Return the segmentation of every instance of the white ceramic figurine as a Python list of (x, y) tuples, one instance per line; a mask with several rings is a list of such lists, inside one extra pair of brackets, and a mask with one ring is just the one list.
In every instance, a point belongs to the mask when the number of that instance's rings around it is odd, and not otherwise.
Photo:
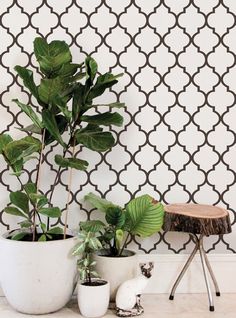
[(141, 274), (134, 278), (126, 281), (119, 286), (116, 296), (116, 315), (120, 317), (130, 317), (137, 316), (142, 314), (144, 310), (140, 303), (140, 298), (142, 293), (144, 289), (148, 283), (149, 279), (152, 275), (152, 270), (154, 266), (153, 262), (147, 263), (140, 263)]

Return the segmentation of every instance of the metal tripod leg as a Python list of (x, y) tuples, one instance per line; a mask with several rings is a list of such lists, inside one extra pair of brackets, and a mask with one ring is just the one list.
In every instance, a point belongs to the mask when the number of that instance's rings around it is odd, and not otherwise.
[(210, 311), (214, 311), (214, 305), (211, 290), (210, 284), (207, 271), (207, 267), (205, 258), (203, 248), (203, 236), (201, 236), (199, 240), (199, 249), (202, 265), (205, 281), (207, 289), (208, 296), (209, 302), (209, 309)]
[(169, 297), (170, 300), (173, 300), (174, 299), (174, 295), (177, 287), (178, 285), (185, 273), (192, 261), (197, 252), (197, 251), (199, 248), (198, 244), (196, 243), (195, 247), (193, 251), (189, 257), (183, 268), (176, 281), (171, 291), (171, 293)]
[(207, 256), (206, 252), (205, 251), (203, 247), (202, 250), (202, 251), (204, 255), (206, 264), (211, 277), (215, 287), (216, 295), (216, 296), (220, 296), (220, 292), (218, 284), (213, 271)]

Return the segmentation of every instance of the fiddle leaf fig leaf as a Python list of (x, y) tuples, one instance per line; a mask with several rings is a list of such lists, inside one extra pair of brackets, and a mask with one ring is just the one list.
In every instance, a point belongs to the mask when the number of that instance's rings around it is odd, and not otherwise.
[(46, 235), (44, 234), (42, 234), (39, 238), (38, 241), (40, 242), (48, 240), (47, 239)]
[(102, 132), (102, 129), (97, 126), (93, 125), (89, 125), (84, 128), (80, 130), (77, 131), (75, 135), (77, 142), (94, 151), (103, 152), (111, 148), (115, 143), (115, 141), (113, 135), (109, 132)]
[(86, 71), (86, 76), (88, 81), (88, 78), (90, 82), (90, 86), (91, 86), (96, 75), (98, 67), (96, 62), (92, 57), (88, 56), (85, 61)]
[(91, 124), (97, 125), (101, 125), (106, 126), (113, 125), (121, 127), (123, 123), (123, 118), (119, 113), (115, 112), (116, 113), (104, 112), (106, 113), (90, 116), (81, 116), (81, 121), (84, 121)]
[(29, 228), (34, 224), (29, 220), (24, 220), (24, 221), (17, 223), (21, 225), (19, 226), (22, 228)]
[(28, 232), (19, 232), (17, 233), (12, 235), (11, 240), (20, 240), (29, 234)]
[(48, 202), (48, 200), (46, 196), (41, 194), (34, 193), (30, 193), (29, 196), (32, 202), (37, 203), (37, 206), (39, 209), (46, 205)]
[(119, 81), (117, 79), (122, 76), (123, 76), (123, 73), (116, 75), (114, 75), (110, 73), (105, 73), (105, 74), (98, 76), (97, 80), (94, 86), (92, 87), (88, 96), (88, 100), (90, 101), (99, 96), (103, 94), (106, 89), (111, 87)]
[(22, 163), (23, 165), (23, 161), (22, 159), (31, 155), (36, 152), (39, 152), (42, 146), (40, 140), (37, 139), (31, 136), (27, 136), (19, 140), (13, 141), (7, 144), (4, 148), (4, 153), (8, 160), (11, 165), (18, 163), (18, 168)]
[(58, 234), (63, 234), (63, 229), (60, 227), (55, 227), (51, 228), (48, 232), (47, 230), (47, 234), (55, 234), (60, 235)]
[(53, 102), (55, 98), (58, 94), (58, 92), (62, 92), (64, 90), (65, 86), (63, 81), (61, 77), (59, 75), (58, 77), (52, 78), (46, 78), (42, 79), (38, 89), (39, 95), (40, 100), (46, 104), (48, 105), (53, 103)]
[(0, 153), (1, 155), (3, 150), (6, 145), (13, 141), (13, 140), (10, 135), (6, 134), (0, 134)]
[(43, 110), (42, 115), (43, 123), (45, 127), (49, 132), (55, 139), (57, 141), (64, 147), (66, 147), (66, 146), (62, 138), (59, 130), (57, 124), (55, 117), (49, 110)]
[(22, 217), (27, 218), (28, 216), (26, 215), (17, 208), (16, 207), (8, 206), (9, 207), (5, 207), (4, 212), (5, 210), (5, 213), (13, 215)]
[(10, 200), (12, 204), (19, 208), (27, 214), (29, 213), (29, 200), (26, 194), (22, 192), (18, 191), (14, 192), (11, 192), (10, 195)]
[(54, 104), (58, 107), (65, 117), (68, 122), (70, 122), (70, 121), (72, 117), (72, 112), (70, 111), (69, 110), (65, 101), (58, 95), (56, 95), (56, 97), (54, 99)]
[(31, 119), (35, 126), (36, 126), (41, 129), (43, 128), (42, 124), (36, 113), (34, 111), (32, 107), (28, 105), (26, 105), (18, 101), (18, 99), (13, 99), (12, 101), (16, 103), (27, 116)]
[(42, 208), (38, 210), (39, 213), (43, 215), (45, 215), (52, 218), (59, 218), (61, 215), (61, 210), (57, 207), (49, 207), (47, 208)]
[(33, 96), (38, 100), (39, 98), (38, 93), (38, 89), (34, 81), (33, 76), (33, 72), (24, 67), (18, 65), (14, 68), (15, 70), (21, 78), (22, 79), (25, 86), (26, 87), (27, 87)]
[[(60, 115), (58, 115), (54, 117), (56, 122), (57, 128), (59, 131), (59, 132), (61, 136), (65, 131), (67, 127), (68, 123), (64, 116)], [(45, 144), (47, 145), (56, 140), (54, 136), (46, 129), (45, 138)]]
[(74, 90), (73, 96), (72, 107), (72, 116), (73, 120), (77, 120), (80, 112), (82, 110), (83, 106), (85, 90), (85, 86), (79, 83), (80, 84), (77, 84)]
[(39, 37), (34, 40), (34, 52), (38, 62), (39, 63), (41, 72), (47, 76), (49, 76), (53, 74), (59, 70), (63, 65), (69, 63), (72, 59), (69, 47), (64, 41), (53, 41), (50, 43), (46, 43), (48, 42), (44, 39)]
[(73, 157), (71, 158), (64, 158), (60, 155), (56, 155), (55, 158), (55, 163), (64, 168), (68, 168), (68, 167), (77, 169), (78, 170), (82, 170), (82, 171), (86, 170), (88, 166), (88, 162), (87, 161), (78, 159)]

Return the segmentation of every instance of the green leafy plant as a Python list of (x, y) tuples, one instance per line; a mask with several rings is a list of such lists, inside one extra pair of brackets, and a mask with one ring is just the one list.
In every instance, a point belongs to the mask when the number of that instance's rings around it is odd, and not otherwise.
[[(30, 103), (26, 105), (17, 99), (12, 99), (30, 119), (31, 125), (19, 129), (28, 135), (18, 140), (13, 140), (9, 134), (0, 134), (0, 152), (20, 184), (21, 190), (10, 193), (10, 204), (3, 210), (7, 213), (24, 218), (20, 225), (22, 230), (12, 234), (12, 239), (18, 240), (31, 233), (33, 241), (38, 240), (42, 241), (52, 239), (55, 234), (63, 234), (66, 239), (67, 222), (72, 178), (72, 169), (86, 170), (89, 165), (88, 161), (79, 159), (75, 156), (77, 144), (98, 152), (107, 151), (115, 144), (115, 140), (111, 132), (104, 130), (111, 125), (122, 126), (123, 118), (118, 112), (112, 112), (113, 108), (122, 108), (125, 104), (117, 102), (108, 104), (94, 104), (94, 99), (118, 82), (118, 78), (123, 74), (114, 75), (110, 73), (99, 75), (97, 63), (92, 57), (88, 56), (84, 63), (78, 64), (72, 63), (72, 56), (68, 45), (63, 41), (53, 41), (49, 43), (44, 38), (35, 38), (34, 43), (34, 53), (38, 64), (41, 77), (39, 84), (35, 84), (33, 72), (25, 67), (17, 65), (15, 69), (19, 77), (37, 103), (37, 109)], [(45, 149), (53, 142), (57, 142), (61, 149), (61, 154), (57, 152), (55, 159), (57, 170), (55, 180), (47, 197), (40, 188), (40, 179)], [(53, 206), (52, 199), (59, 177), (62, 168), (69, 169), (68, 184), (68, 196), (66, 206), (64, 231), (59, 227), (50, 228), (51, 218), (61, 218), (61, 208)], [(23, 183), (21, 177), (26, 162), (36, 158), (38, 162), (36, 166), (36, 180)], [(105, 105), (110, 108), (105, 112), (101, 112)], [(47, 219), (43, 222), (45, 215)]]
[(98, 278), (99, 276), (95, 269), (96, 263), (93, 259), (93, 253), (97, 251), (102, 248), (102, 246), (99, 240), (94, 232), (90, 232), (82, 231), (78, 233), (78, 239), (79, 241), (74, 248), (72, 254), (79, 257), (78, 261), (77, 261), (80, 278), (83, 282), (84, 283), (88, 285), (92, 285), (93, 283), (92, 279), (94, 278)]
[(87, 194), (84, 199), (100, 211), (105, 213), (106, 224), (99, 220), (91, 220), (80, 223), (81, 230), (88, 231), (95, 233), (99, 233), (99, 239), (104, 248), (109, 249), (109, 256), (122, 256), (122, 253), (129, 239), (132, 235), (137, 235), (144, 238), (152, 235), (160, 230), (163, 224), (164, 210), (163, 205), (147, 194), (133, 199), (123, 208), (110, 202), (92, 193)]

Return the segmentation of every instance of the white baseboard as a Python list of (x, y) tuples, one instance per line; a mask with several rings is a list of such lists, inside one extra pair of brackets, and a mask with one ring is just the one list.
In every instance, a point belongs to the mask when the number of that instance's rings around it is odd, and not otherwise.
[[(155, 265), (152, 278), (150, 280), (148, 285), (145, 290), (145, 293), (153, 294), (160, 293), (169, 293), (177, 277), (188, 257), (188, 254), (178, 254), (174, 255), (164, 254), (140, 254), (138, 257), (139, 263), (153, 261)], [(236, 293), (236, 254), (209, 254), (208, 257), (211, 264), (221, 291), (223, 293)], [(206, 288), (204, 279), (199, 254), (194, 259), (190, 267), (183, 278), (178, 287), (176, 293), (206, 293)], [(0, 287), (0, 296), (4, 295)]]

